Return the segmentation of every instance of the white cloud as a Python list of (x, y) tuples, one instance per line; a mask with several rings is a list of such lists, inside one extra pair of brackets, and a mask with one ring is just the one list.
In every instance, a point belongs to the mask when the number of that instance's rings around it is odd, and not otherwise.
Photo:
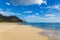
[(32, 11), (25, 11), (22, 13), (32, 13)]
[(53, 16), (49, 17), (44, 17), (33, 15), (29, 15), (31, 16), (27, 16), (24, 18), (28, 20), (26, 21), (33, 22), (60, 22), (60, 18), (58, 17)]
[(31, 16), (27, 16), (24, 18), (30, 18), (28, 19), (32, 18), (35, 18), (37, 16), (33, 15), (29, 15)]
[(0, 11), (4, 10), (0, 8)]
[(20, 13), (16, 13), (17, 17), (18, 16), (22, 15)]
[[(55, 21), (59, 19), (56, 19), (56, 17), (41, 17), (42, 16), (30, 15), (30, 16), (25, 16), (25, 19), (29, 19), (27, 21), (30, 21), (30, 22), (44, 22), (45, 20), (46, 22), (48, 21), (48, 22), (53, 22), (55, 20)], [(55, 19), (56, 19), (56, 20)]]
[(33, 19), (40, 18), (40, 16), (32, 15), (28, 16), (27, 16), (24, 18)]
[(10, 10), (13, 10), (8, 8), (4, 11), (2, 11), (4, 10), (0, 8), (0, 14), (4, 16), (8, 16), (12, 15), (16, 16), (20, 16), (21, 14), (16, 12), (16, 13)]
[(0, 11), (0, 15), (1, 14), (4, 16), (15, 15), (15, 13), (11, 11), (2, 11), (4, 10)]
[(45, 14), (46, 17), (54, 17), (56, 15), (54, 14)]
[(41, 5), (42, 3), (47, 4), (46, 1), (47, 0), (12, 0), (12, 3), (15, 5), (31, 5), (36, 4)]
[(44, 11), (39, 11), (42, 13)]
[(37, 12), (36, 15), (39, 15)]
[(60, 10), (60, 5), (55, 5), (51, 6), (49, 6), (46, 8), (55, 9)]
[[(33, 15), (29, 15), (31, 16), (27, 16), (24, 18), (32, 19), (36, 19), (36, 20), (40, 19), (47, 20), (54, 19), (56, 17), (44, 17)], [(51, 16), (52, 16), (52, 15), (51, 14)]]
[(13, 9), (8, 8), (5, 10), (10, 11)]
[(41, 2), (47, 4), (47, 2), (45, 1)]
[(3, 11), (0, 11), (0, 14), (4, 15), (2, 16), (7, 16), (7, 13)]
[(10, 3), (8, 2), (5, 4), (10, 5)]

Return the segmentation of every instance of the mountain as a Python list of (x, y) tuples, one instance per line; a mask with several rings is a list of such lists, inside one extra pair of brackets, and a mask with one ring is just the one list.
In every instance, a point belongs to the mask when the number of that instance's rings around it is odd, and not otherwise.
[(0, 22), (25, 22), (27, 21), (17, 18), (19, 17), (13, 16), (4, 16), (0, 14)]

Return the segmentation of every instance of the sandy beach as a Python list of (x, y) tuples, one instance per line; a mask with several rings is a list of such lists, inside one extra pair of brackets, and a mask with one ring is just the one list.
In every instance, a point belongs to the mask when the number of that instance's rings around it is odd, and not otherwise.
[(49, 40), (49, 37), (45, 35), (40, 34), (38, 34), (44, 30), (40, 29), (28, 26), (24, 25), (20, 25), (17, 23), (0, 23), (0, 40)]

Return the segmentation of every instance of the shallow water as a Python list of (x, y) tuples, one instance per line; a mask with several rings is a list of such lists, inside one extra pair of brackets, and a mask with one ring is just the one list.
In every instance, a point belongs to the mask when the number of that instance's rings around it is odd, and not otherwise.
[(34, 27), (47, 29), (53, 30), (60, 31), (60, 23), (21, 23), (19, 24), (29, 25)]

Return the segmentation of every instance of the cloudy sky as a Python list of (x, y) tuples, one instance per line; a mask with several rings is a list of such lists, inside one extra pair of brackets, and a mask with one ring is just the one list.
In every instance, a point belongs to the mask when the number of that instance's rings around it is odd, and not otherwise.
[(60, 0), (0, 0), (0, 14), (2, 14), (4, 16), (16, 16), (21, 19), (26, 20), (28, 22), (60, 22)]

